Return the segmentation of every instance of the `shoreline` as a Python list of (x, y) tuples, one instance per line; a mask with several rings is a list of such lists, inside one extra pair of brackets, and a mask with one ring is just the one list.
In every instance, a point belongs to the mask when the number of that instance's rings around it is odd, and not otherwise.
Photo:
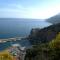
[(10, 41), (15, 41), (25, 39), (27, 37), (16, 37), (14, 38), (10, 38), (0, 39), (0, 43), (4, 43)]

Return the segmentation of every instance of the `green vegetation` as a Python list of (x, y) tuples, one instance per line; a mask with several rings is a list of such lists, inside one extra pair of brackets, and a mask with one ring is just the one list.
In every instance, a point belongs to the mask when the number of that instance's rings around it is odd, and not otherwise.
[(0, 54), (0, 60), (14, 60), (13, 57), (14, 56), (11, 56), (9, 52), (7, 50), (5, 51), (1, 51)]
[(50, 48), (59, 48), (60, 50), (60, 33), (59, 33), (56, 38), (52, 40), (49, 44)]
[(38, 45), (34, 45), (32, 48), (27, 50), (27, 52), (25, 60), (60, 60), (60, 31), (57, 36), (56, 34), (56, 38), (55, 38), (49, 42), (45, 43), (42, 43)]

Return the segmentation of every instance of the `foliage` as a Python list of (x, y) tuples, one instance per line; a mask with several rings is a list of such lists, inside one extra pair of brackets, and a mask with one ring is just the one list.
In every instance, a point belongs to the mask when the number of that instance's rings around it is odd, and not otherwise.
[(56, 37), (56, 38), (52, 40), (49, 44), (50, 48), (57, 48), (55, 49), (59, 48), (60, 50), (60, 31), (59, 33)]
[(4, 51), (0, 52), (0, 60), (13, 60), (13, 58), (7, 51)]
[(38, 45), (33, 45), (33, 48), (27, 50), (26, 58), (29, 58), (24, 60), (60, 60), (60, 31), (57, 36), (56, 34), (56, 38), (55, 38), (49, 42), (45, 43), (42, 43)]

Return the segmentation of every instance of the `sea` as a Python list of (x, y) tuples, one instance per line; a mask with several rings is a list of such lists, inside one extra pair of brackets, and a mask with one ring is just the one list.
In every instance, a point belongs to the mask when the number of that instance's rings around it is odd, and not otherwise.
[[(21, 37), (28, 36), (30, 33), (32, 28), (38, 28), (42, 29), (43, 28), (51, 25), (52, 24), (45, 21), (43, 21), (39, 19), (31, 19), (17, 18), (0, 18), (0, 39), (5, 39), (10, 38)], [(13, 44), (18, 43), (22, 45), (20, 46), (26, 46), (27, 47), (31, 45), (29, 41), (30, 40), (22, 40), (18, 41), (18, 40), (15, 42), (14, 42), (10, 43), (12, 42), (0, 43), (0, 50), (2, 50), (6, 49), (6, 48), (11, 46), (11, 44)]]

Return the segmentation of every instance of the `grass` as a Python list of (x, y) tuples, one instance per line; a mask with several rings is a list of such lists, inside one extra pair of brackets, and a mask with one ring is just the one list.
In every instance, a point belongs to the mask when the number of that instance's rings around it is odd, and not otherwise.
[(2, 51), (0, 53), (0, 60), (14, 60), (12, 55), (10, 55), (10, 53), (6, 50)]

